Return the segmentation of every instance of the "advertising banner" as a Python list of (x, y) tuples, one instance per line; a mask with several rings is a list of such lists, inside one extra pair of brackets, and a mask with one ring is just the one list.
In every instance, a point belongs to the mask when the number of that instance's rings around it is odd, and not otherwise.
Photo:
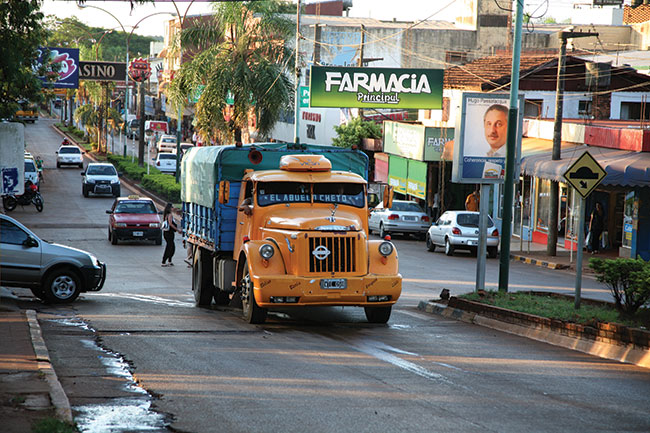
[[(57, 70), (58, 76), (56, 82), (50, 82), (44, 77), (40, 77), (43, 82), (43, 87), (54, 88), (78, 88), (79, 74), (79, 49), (57, 48), (39, 48), (39, 64), (51, 65), (47, 70)], [(49, 57), (45, 58), (46, 54)]]
[(395, 192), (406, 194), (407, 192), (408, 161), (409, 160), (391, 154), (389, 158), (389, 163), (388, 184), (393, 187)]
[(126, 81), (126, 64), (118, 62), (88, 61), (80, 61), (80, 72), (79, 79), (85, 80), (102, 81)]
[(451, 160), (453, 156), (452, 150), (450, 150), (453, 146), (455, 129), (451, 128), (427, 127), (425, 129), (425, 134), (424, 161), (439, 161), (442, 159)]
[(409, 160), (408, 163), (407, 188), (407, 194), (423, 199), (426, 199), (426, 190), (427, 168), (427, 164), (424, 162)]
[[(459, 183), (476, 183), (480, 184), (499, 183), (503, 182), (505, 171), (506, 144), (508, 124), (508, 114), (509, 94), (464, 93), (459, 127), (457, 126), (457, 138), (454, 153), (452, 173), (452, 181)], [(516, 163), (515, 177), (518, 179), (519, 164), (521, 152), (521, 134), (523, 119), (523, 94), (519, 102), (519, 117), (515, 159)]]
[(417, 125), (388, 121), (384, 121), (384, 133), (383, 138), (384, 148), (384, 152), (390, 154), (421, 161), (424, 156), (424, 145), (425, 127), (421, 125)]
[(443, 70), (427, 69), (367, 68), (332, 67), (312, 66), (310, 76), (310, 107), (346, 107), (369, 108), (409, 108), (442, 109), (442, 96)]

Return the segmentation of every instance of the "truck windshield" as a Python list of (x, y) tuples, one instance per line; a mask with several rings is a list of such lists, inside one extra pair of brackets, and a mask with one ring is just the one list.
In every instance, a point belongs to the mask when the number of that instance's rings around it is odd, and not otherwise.
[[(257, 201), (260, 206), (264, 206), (287, 203), (311, 203), (312, 184), (295, 182), (266, 182), (258, 184), (257, 195)], [(348, 205), (360, 208), (365, 207), (365, 196), (363, 184), (318, 183), (313, 185), (314, 202), (319, 203), (327, 203)]]
[(344, 183), (319, 183), (314, 185), (314, 202), (319, 203), (327, 203), (347, 205), (361, 208), (365, 206), (364, 184)]

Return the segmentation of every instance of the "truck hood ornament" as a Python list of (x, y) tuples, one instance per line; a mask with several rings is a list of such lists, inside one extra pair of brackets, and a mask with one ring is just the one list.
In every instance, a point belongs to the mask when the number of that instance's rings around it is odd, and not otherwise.
[(317, 247), (312, 251), (312, 255), (317, 259), (322, 261), (326, 259), (331, 253), (325, 246), (321, 245)]

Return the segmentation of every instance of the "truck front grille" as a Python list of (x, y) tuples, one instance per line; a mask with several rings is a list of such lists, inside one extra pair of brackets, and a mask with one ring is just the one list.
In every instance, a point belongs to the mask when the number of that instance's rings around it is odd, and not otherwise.
[[(356, 239), (353, 237), (315, 237), (309, 239), (309, 271), (313, 273), (324, 272), (356, 272)], [(313, 254), (315, 250), (318, 254)], [(319, 255), (322, 259), (316, 256)]]

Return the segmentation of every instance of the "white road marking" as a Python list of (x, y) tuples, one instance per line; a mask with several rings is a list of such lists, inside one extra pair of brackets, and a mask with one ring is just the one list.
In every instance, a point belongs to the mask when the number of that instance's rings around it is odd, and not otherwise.
[(177, 301), (168, 299), (161, 297), (155, 296), (143, 295), (124, 293), (98, 293), (93, 296), (99, 296), (119, 298), (123, 298), (145, 302), (159, 304), (176, 307), (189, 307), (194, 308), (196, 304), (189, 302)]

